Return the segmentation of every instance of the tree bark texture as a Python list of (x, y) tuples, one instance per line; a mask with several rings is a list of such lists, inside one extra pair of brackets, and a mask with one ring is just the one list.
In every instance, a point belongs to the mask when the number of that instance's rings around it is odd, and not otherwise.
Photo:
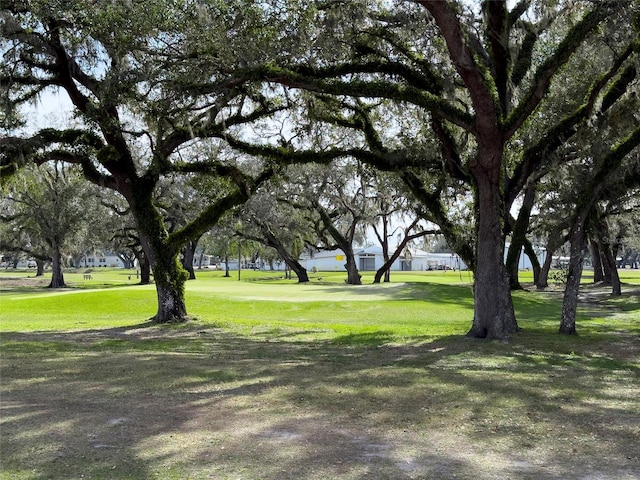
[[(472, 170), (477, 183), (477, 260), (474, 287), (474, 316), (472, 328), (467, 335), (471, 337), (505, 339), (519, 330), (512, 302), (509, 276), (504, 265), (504, 242), (502, 232), (502, 220), (500, 186), (500, 168), (501, 162), (494, 159), (478, 163)], [(499, 157), (501, 152), (493, 152)]]
[(576, 321), (579, 287), (582, 274), (584, 251), (584, 241), (583, 222), (580, 223), (574, 227), (570, 238), (570, 256), (567, 277), (563, 299), (562, 315), (560, 324), (559, 333), (570, 335), (577, 335)]
[(351, 250), (350, 254), (345, 251), (346, 261), (345, 266), (347, 273), (347, 278), (346, 283), (350, 285), (361, 285), (362, 283), (361, 276), (356, 265), (355, 256)]
[(552, 262), (554, 251), (550, 248), (546, 248), (546, 254), (545, 259), (541, 268), (539, 276), (536, 282), (536, 287), (538, 290), (542, 290), (548, 287), (548, 277)]
[[(305, 283), (309, 282), (308, 272), (289, 251), (273, 232), (267, 224), (260, 223), (260, 228), (268, 245), (276, 250), (285, 263), (287, 267), (295, 273), (298, 279), (298, 283)], [(290, 271), (288, 273), (290, 279)]]
[(188, 273), (188, 279), (192, 280), (196, 279), (193, 262), (195, 256), (195, 252), (197, 245), (197, 241), (189, 241), (183, 248), (182, 266)]
[(66, 287), (62, 271), (62, 258), (59, 246), (55, 243), (51, 244), (52, 252), (52, 275), (50, 283), (48, 288), (61, 288)]
[(45, 261), (41, 259), (36, 258), (35, 260), (36, 264), (36, 277), (42, 276), (44, 275)]
[(604, 272), (600, 254), (600, 246), (594, 239), (589, 243), (589, 247), (592, 261), (594, 276), (594, 283), (604, 282)]
[(510, 279), (510, 285), (512, 290), (517, 290), (522, 289), (519, 280), (519, 261), (522, 254), (522, 248), (526, 242), (526, 235), (528, 227), (530, 223), (531, 212), (535, 202), (535, 185), (532, 184), (527, 187), (517, 219), (514, 223), (511, 238), (511, 242), (507, 253), (506, 266)]
[(608, 265), (609, 277), (609, 283), (612, 288), (612, 296), (621, 296), (621, 284), (619, 275), (616, 264), (615, 258), (611, 249), (611, 245), (607, 244), (603, 244), (603, 250), (604, 264)]
[(138, 259), (138, 263), (140, 268), (140, 285), (147, 285), (151, 283), (151, 267), (147, 257), (141, 249), (140, 255), (137, 255)]
[(153, 320), (158, 323), (180, 322), (186, 320), (187, 312), (184, 296), (185, 290), (185, 283), (188, 277), (188, 273), (184, 269), (179, 261), (177, 252), (168, 252), (163, 255), (164, 251), (149, 257), (151, 258), (156, 257), (155, 261), (152, 261), (152, 268), (157, 294), (158, 308)]
[(606, 285), (611, 285), (612, 289), (612, 296), (621, 296), (621, 285), (611, 238), (611, 233), (607, 219), (604, 216), (601, 208), (596, 205), (594, 209), (596, 214), (591, 217), (591, 226), (597, 239), (597, 244), (599, 248), (599, 256), (601, 261), (602, 269), (604, 273), (603, 280)]
[(138, 225), (141, 246), (153, 272), (157, 295), (157, 313), (152, 319), (157, 323), (180, 322), (186, 320), (187, 313), (184, 295), (185, 291), (185, 284), (188, 276), (179, 259), (180, 246), (170, 244), (168, 240), (168, 234), (164, 226), (162, 218), (153, 205), (151, 189), (145, 189), (143, 185), (135, 191), (135, 195), (129, 203), (132, 207), (132, 212)]

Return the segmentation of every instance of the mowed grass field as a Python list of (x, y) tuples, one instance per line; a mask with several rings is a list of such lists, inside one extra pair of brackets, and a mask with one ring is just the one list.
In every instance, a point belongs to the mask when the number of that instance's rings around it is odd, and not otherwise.
[(640, 479), (640, 271), (623, 270), (624, 296), (614, 299), (586, 278), (578, 320), (578, 338), (557, 335), (561, 304), (561, 290), (514, 292), (514, 301), (521, 332), (508, 343), (465, 339), (474, 312), (468, 272), (412, 272), (392, 274), (392, 284), (371, 285), (372, 276), (364, 275), (362, 286), (346, 286), (343, 273), (319, 272), (304, 286), (269, 272), (232, 272), (230, 279), (215, 271), (197, 271), (198, 279), (187, 283), (187, 306), (192, 319), (184, 324), (160, 326), (146, 322), (155, 312), (155, 287), (136, 285), (135, 271), (95, 270), (87, 281), (82, 270), (64, 274), (71, 288), (51, 291), (29, 271), (0, 273), (0, 353), (1, 369), (0, 479), (122, 479), (126, 478), (211, 479), (407, 479), (411, 478), (516, 479)]

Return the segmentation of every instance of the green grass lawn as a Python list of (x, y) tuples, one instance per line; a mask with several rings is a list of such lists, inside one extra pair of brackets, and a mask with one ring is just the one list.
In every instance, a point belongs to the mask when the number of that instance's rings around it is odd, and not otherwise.
[(345, 286), (343, 273), (318, 272), (307, 285), (264, 272), (233, 272), (230, 279), (215, 271), (197, 272), (198, 279), (187, 283), (187, 304), (192, 320), (184, 324), (159, 326), (145, 322), (155, 313), (155, 287), (135, 285), (135, 271), (93, 270), (91, 280), (84, 280), (82, 270), (64, 274), (71, 288), (50, 291), (30, 272), (0, 272), (0, 358), (1, 364), (0, 479), (69, 479), (365, 479), (456, 478), (467, 479), (634, 479), (640, 476), (639, 430), (640, 414), (640, 271), (621, 271), (625, 295), (611, 300), (605, 290), (585, 283), (583, 291), (591, 296), (580, 305), (577, 338), (557, 335), (562, 292), (515, 291), (514, 302), (521, 332), (508, 343), (465, 339), (474, 312), (468, 272), (394, 272), (391, 284), (369, 285), (372, 276), (364, 274), (362, 286)]
[[(340, 272), (321, 272), (311, 275), (311, 283), (301, 284), (285, 279), (276, 272), (242, 271), (240, 282), (235, 271), (228, 279), (220, 271), (204, 270), (197, 272), (197, 280), (187, 282), (187, 305), (190, 314), (200, 322), (248, 332), (286, 330), (311, 330), (316, 335), (346, 335), (363, 334), (404, 341), (464, 334), (468, 329), (474, 313), (469, 272), (393, 272), (391, 283), (372, 285), (373, 273), (364, 274), (362, 287), (344, 285), (344, 274)], [(47, 280), (34, 287), (33, 271), (0, 272), (0, 279), (23, 279), (23, 284), (3, 289), (0, 282), (0, 331), (58, 330), (117, 327), (136, 325), (155, 314), (156, 301), (154, 285), (136, 286), (135, 271), (112, 269), (93, 269), (91, 280), (83, 280), (84, 270), (65, 274), (69, 289), (49, 290), (41, 287)], [(554, 331), (559, 320), (560, 305), (556, 297), (534, 291), (514, 292), (516, 312), (521, 326), (531, 331)], [(606, 324), (607, 316), (598, 311), (592, 315), (586, 307), (579, 316), (579, 327), (585, 332), (602, 330), (597, 326)], [(621, 309), (633, 311), (639, 308), (634, 296), (610, 302)], [(622, 270), (622, 281), (630, 285), (640, 285), (640, 271)], [(522, 282), (530, 281), (530, 272), (522, 272)]]

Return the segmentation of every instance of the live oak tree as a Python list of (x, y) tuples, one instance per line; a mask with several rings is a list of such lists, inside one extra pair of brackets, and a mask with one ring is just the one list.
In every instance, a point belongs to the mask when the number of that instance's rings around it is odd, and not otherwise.
[[(551, 150), (555, 157), (553, 172), (555, 178), (545, 179), (546, 184), (555, 184), (550, 194), (558, 197), (560, 204), (556, 206), (556, 238), (570, 240), (570, 256), (563, 305), (560, 333), (575, 334), (577, 298), (582, 270), (582, 261), (587, 239), (591, 239), (593, 244), (603, 244), (604, 260), (611, 274), (614, 295), (620, 293), (619, 283), (616, 279), (615, 264), (607, 233), (606, 212), (623, 203), (629, 192), (638, 187), (639, 167), (638, 159), (640, 140), (637, 74), (638, 62), (637, 53), (640, 46), (640, 39), (636, 24), (631, 26), (634, 34), (631, 38), (621, 37), (616, 32), (606, 31), (599, 39), (583, 47), (592, 56), (581, 59), (579, 63), (582, 72), (593, 71), (595, 80), (586, 91), (584, 104), (579, 105), (567, 118), (575, 118), (563, 135), (563, 141)], [(601, 76), (594, 73), (601, 64), (610, 65)], [(578, 79), (573, 88), (581, 83)], [(594, 258), (600, 260), (599, 252)], [(551, 212), (544, 211), (548, 217)]]
[(113, 221), (109, 240), (107, 244), (110, 249), (118, 256), (127, 268), (136, 268), (136, 279), (140, 279), (140, 284), (151, 284), (151, 268), (143, 250), (135, 220), (131, 214), (131, 211), (125, 200), (117, 194), (117, 192), (104, 189), (100, 189), (100, 203), (110, 211)]
[[(368, 190), (365, 194), (367, 213), (365, 217), (365, 227), (371, 229), (381, 248), (383, 263), (375, 272), (373, 283), (390, 282), (392, 264), (417, 240), (436, 230), (425, 230), (424, 213), (419, 203), (412, 199), (396, 175), (374, 169), (366, 169), (362, 168), (363, 182)], [(395, 242), (395, 248), (390, 247)]]
[(592, 159), (584, 159), (585, 162), (592, 162), (593, 166), (582, 167), (579, 175), (576, 171), (576, 178), (580, 180), (580, 184), (576, 189), (576, 203), (569, 230), (570, 256), (559, 331), (564, 334), (576, 334), (576, 321), (577, 299), (582, 272), (586, 233), (590, 226), (598, 228), (601, 220), (601, 202), (617, 203), (628, 191), (637, 189), (640, 185), (640, 127), (636, 126), (625, 138), (600, 155)]
[(598, 271), (596, 267), (599, 260), (602, 277), (598, 280), (603, 283), (612, 287), (612, 296), (619, 296), (623, 293), (620, 278), (618, 273), (614, 248), (615, 239), (612, 238), (612, 232), (609, 223), (609, 218), (610, 214), (609, 207), (614, 207), (610, 204), (608, 205), (597, 205), (594, 210), (590, 223), (589, 242), (593, 249), (593, 253), (592, 260), (594, 264), (594, 282)]
[[(249, 179), (237, 165), (206, 161), (191, 148), (194, 142), (215, 137), (250, 154), (288, 163), (331, 160), (346, 155), (399, 175), (475, 274), (475, 313), (469, 336), (504, 338), (518, 330), (509, 289), (510, 279), (502, 260), (511, 207), (530, 181), (535, 181), (547, 158), (593, 113), (597, 103), (614, 100), (636, 53), (636, 1), (552, 2), (522, 0), (509, 9), (506, 1), (489, 1), (479, 4), (451, 0), (402, 2), (355, 1), (299, 2), (204, 1), (167, 10), (165, 1), (68, 3), (66, 9), (46, 1), (2, 1), (3, 68), (1, 78), (9, 93), (0, 98), (11, 107), (55, 86), (66, 92), (85, 125), (66, 131), (42, 131), (28, 138), (3, 138), (0, 160), (6, 174), (26, 160), (57, 158), (81, 163), (91, 181), (116, 189), (127, 199), (140, 226), (141, 239), (158, 275), (159, 322), (185, 316), (181, 295), (184, 273), (177, 264), (176, 253), (187, 240), (216, 221), (221, 211), (244, 200), (266, 174)], [(157, 180), (168, 173), (228, 174), (238, 186), (190, 227), (169, 234), (153, 201)], [(598, 57), (598, 68), (589, 69), (591, 82), (583, 81), (556, 102), (548, 101), (563, 83), (569, 68), (581, 68), (577, 58), (591, 58), (589, 47), (598, 41), (611, 46), (608, 57)], [(278, 145), (261, 133), (251, 135), (237, 126), (268, 115), (271, 122), (292, 100), (299, 111), (281, 131), (286, 140)], [(473, 235), (448, 218), (447, 201), (450, 192), (462, 191), (472, 199)], [(315, 122), (330, 126), (330, 133), (320, 142), (302, 142), (312, 136)], [(143, 143), (147, 154), (139, 159), (131, 152), (134, 141)], [(9, 108), (2, 121), (14, 123), (13, 109)]]
[(13, 268), (17, 268), (20, 261), (28, 261), (29, 258), (33, 258), (36, 263), (36, 276), (44, 276), (46, 264), (50, 262), (50, 252), (44, 241), (36, 235), (32, 235), (28, 230), (27, 225), (22, 222), (13, 203), (11, 197), (6, 193), (7, 185), (3, 192), (3, 197), (0, 201), (0, 252), (2, 255), (2, 260), (5, 265), (5, 269)]
[(611, 229), (611, 237), (618, 268), (640, 268), (640, 189), (636, 189), (629, 192), (626, 199), (622, 199), (620, 203), (613, 208), (608, 208), (607, 211)]
[[(253, 120), (282, 107), (269, 103), (260, 92), (218, 79), (215, 69), (230, 68), (243, 60), (233, 56), (234, 48), (246, 49), (246, 41), (232, 33), (242, 27), (250, 11), (235, 11), (223, 2), (212, 2), (199, 8), (186, 4), (169, 9), (165, 1), (129, 2), (64, 2), (8, 0), (0, 2), (1, 51), (4, 56), (0, 73), (5, 126), (17, 118), (14, 114), (21, 105), (48, 90), (56, 90), (67, 95), (79, 123), (66, 129), (48, 128), (31, 133), (0, 138), (2, 176), (10, 175), (27, 162), (40, 163), (55, 160), (81, 165), (86, 180), (115, 191), (125, 199), (135, 220), (144, 254), (153, 269), (158, 305), (155, 322), (185, 320), (184, 283), (187, 277), (177, 255), (186, 243), (202, 235), (229, 209), (245, 201), (256, 187), (271, 174), (271, 166), (265, 164), (249, 173), (230, 157), (205, 155), (193, 146), (223, 135), (225, 130)], [(156, 201), (157, 186), (164, 176), (194, 174), (230, 178), (229, 187), (183, 226), (170, 233)], [(202, 38), (215, 45), (220, 55), (215, 61), (209, 58), (206, 74), (198, 55)], [(207, 84), (197, 92), (187, 92), (185, 84)]]
[(281, 180), (265, 183), (262, 189), (245, 204), (238, 216), (244, 220), (242, 230), (238, 232), (242, 237), (259, 243), (277, 252), (277, 257), (284, 262), (288, 278), (291, 271), (296, 275), (299, 283), (310, 282), (307, 270), (299, 261), (300, 257), (306, 246), (310, 244), (314, 239), (312, 226), (302, 211), (277, 198), (286, 191)]
[(76, 168), (72, 168), (57, 164), (25, 169), (19, 176), (15, 176), (6, 187), (7, 191), (2, 203), (8, 206), (11, 214), (1, 216), (2, 222), (8, 222), (14, 226), (13, 230), (26, 233), (30, 243), (16, 247), (51, 263), (52, 273), (49, 287), (58, 288), (66, 286), (63, 273), (63, 264), (65, 259), (73, 250), (74, 245), (86, 244), (94, 221), (98, 222), (100, 218), (99, 207), (95, 201), (93, 189), (81, 177), (81, 172)]
[[(587, 240), (591, 240), (595, 275), (600, 264), (600, 252), (605, 251), (604, 259), (610, 271), (614, 296), (621, 293), (611, 246), (603, 246), (611, 241), (607, 232), (607, 212), (619, 211), (628, 201), (629, 195), (638, 190), (640, 179), (640, 132), (637, 114), (620, 116), (620, 109), (630, 109), (634, 112), (638, 111), (637, 93), (631, 88), (617, 91), (620, 99), (616, 110), (609, 111), (609, 102), (603, 101), (592, 123), (596, 128), (581, 132), (559, 150), (562, 161), (554, 171), (554, 176), (547, 178), (542, 182), (539, 225), (548, 231), (549, 245), (545, 267), (545, 271), (549, 267), (554, 250), (566, 241), (571, 243), (559, 333), (576, 334), (576, 315), (580, 283)], [(608, 128), (602, 125), (607, 121), (611, 124)], [(607, 120), (606, 116), (614, 116)]]
[[(309, 116), (351, 133), (351, 147), (344, 150), (351, 155), (387, 171), (397, 171), (412, 191), (428, 208), (451, 245), (467, 248), (459, 253), (475, 272), (475, 311), (470, 337), (506, 338), (518, 330), (510, 293), (510, 279), (503, 262), (504, 241), (511, 228), (508, 220), (511, 207), (529, 181), (535, 181), (548, 156), (590, 115), (603, 92), (634, 57), (636, 32), (633, 24), (636, 4), (631, 1), (567, 2), (517, 2), (510, 11), (506, 1), (483, 1), (478, 9), (462, 1), (424, 1), (408, 2), (321, 2), (314, 13), (316, 28), (297, 33), (304, 45), (312, 46), (302, 58), (248, 67), (245, 74), (233, 78), (282, 84), (292, 91), (314, 92), (319, 100), (309, 103)], [(593, 82), (584, 82), (563, 102), (546, 102), (563, 80), (563, 73), (569, 64), (584, 53), (600, 32), (607, 32), (606, 41), (613, 40), (609, 56), (600, 65)], [(459, 240), (464, 233), (449, 221), (442, 201), (444, 189), (436, 181), (444, 176), (467, 187), (472, 196), (475, 230), (472, 243)], [(290, 144), (272, 150), (274, 155), (293, 158), (298, 152)], [(318, 115), (318, 103), (328, 104), (327, 98), (333, 99), (334, 110)], [(394, 113), (394, 122), (378, 121), (389, 117), (379, 111)], [(541, 127), (528, 136), (533, 122)], [(423, 172), (432, 172), (425, 183)]]
[(290, 185), (286, 195), (288, 203), (302, 213), (313, 227), (316, 238), (314, 245), (315, 249), (330, 250), (340, 249), (344, 255), (344, 266), (347, 273), (346, 283), (350, 285), (358, 285), (362, 283), (356, 259), (354, 248), (364, 236), (363, 228), (367, 210), (366, 188), (363, 183), (363, 177), (359, 171), (361, 166), (358, 162), (343, 160), (327, 165), (307, 165), (303, 168), (289, 169), (286, 178)]
[[(599, 149), (625, 137), (629, 131), (629, 123), (638, 122), (633, 116), (638, 107), (630, 105), (629, 98), (637, 88), (635, 80), (638, 60), (637, 55), (638, 49), (637, 10), (630, 4), (628, 9), (622, 9), (630, 24), (625, 30), (629, 35), (620, 35), (619, 29), (612, 28), (612, 21), (602, 23), (597, 34), (586, 39), (558, 76), (554, 87), (547, 95), (540, 114), (534, 115), (511, 144), (512, 148), (524, 144), (523, 165), (535, 163), (537, 168), (528, 179), (521, 195), (521, 207), (517, 218), (510, 219), (511, 243), (507, 260), (507, 267), (510, 272), (512, 287), (518, 287), (517, 276), (517, 258), (522, 247), (530, 257), (534, 266), (534, 282), (540, 286), (546, 286), (546, 278), (552, 251), (565, 241), (565, 235), (558, 232), (568, 229), (566, 220), (572, 213), (559, 212), (558, 208), (566, 210), (566, 206), (557, 205), (555, 213), (542, 210), (537, 219), (552, 226), (555, 220), (557, 234), (550, 237), (552, 247), (545, 267), (538, 266), (535, 260), (535, 253), (528, 238), (528, 226), (532, 210), (541, 208), (535, 203), (541, 184), (545, 195), (555, 194), (548, 189), (552, 184), (556, 192), (561, 191), (573, 203), (575, 193), (581, 185), (572, 178), (562, 175), (564, 165), (574, 160), (580, 150), (592, 148), (591, 154), (597, 156)], [(553, 112), (560, 119), (548, 133), (540, 137), (538, 132), (545, 131), (549, 122), (548, 112)], [(614, 16), (611, 20), (619, 21), (620, 16)]]

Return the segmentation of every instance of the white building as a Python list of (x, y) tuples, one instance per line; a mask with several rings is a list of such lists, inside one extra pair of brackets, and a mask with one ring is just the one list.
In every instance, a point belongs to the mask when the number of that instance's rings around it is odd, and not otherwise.
[[(440, 270), (467, 270), (467, 266), (461, 258), (455, 253), (432, 253), (417, 249), (413, 249), (402, 253), (398, 259), (392, 264), (391, 271), (417, 271)], [(309, 272), (315, 268), (318, 271), (346, 271), (345, 266), (346, 259), (344, 253), (340, 250), (314, 252), (310, 255), (305, 253), (301, 258), (300, 262)], [(384, 263), (381, 246), (371, 246), (360, 249), (355, 249), (354, 253), (357, 267), (359, 271), (377, 271)], [(519, 265), (520, 270), (532, 270), (532, 265), (530, 259), (523, 251), (520, 256)], [(545, 261), (546, 251), (541, 248), (536, 249), (540, 265)], [(508, 245), (507, 243), (504, 256), (506, 261)]]
[(116, 254), (109, 252), (93, 252), (95, 253), (83, 256), (80, 262), (80, 267), (91, 268), (107, 267), (116, 268), (124, 268), (124, 264), (120, 258)]
[[(530, 258), (525, 254), (523, 246), (520, 255), (519, 262), (518, 266), (520, 270), (532, 270), (533, 268)], [(533, 248), (536, 253), (538, 260), (539, 264), (542, 265), (546, 258), (546, 249), (534, 245)], [(510, 244), (508, 243), (505, 245), (504, 260), (506, 262), (508, 251)]]
[[(390, 271), (417, 271), (453, 269), (466, 269), (466, 266), (457, 255), (448, 253), (436, 254), (417, 249), (412, 249), (409, 251), (405, 250), (394, 262), (391, 267)], [(315, 270), (320, 271), (346, 271), (345, 265), (346, 261), (344, 253), (340, 250), (314, 252), (310, 254), (303, 254), (300, 263), (309, 271)], [(381, 246), (371, 246), (365, 248), (355, 249), (354, 254), (357, 267), (359, 271), (377, 271), (384, 263)]]

